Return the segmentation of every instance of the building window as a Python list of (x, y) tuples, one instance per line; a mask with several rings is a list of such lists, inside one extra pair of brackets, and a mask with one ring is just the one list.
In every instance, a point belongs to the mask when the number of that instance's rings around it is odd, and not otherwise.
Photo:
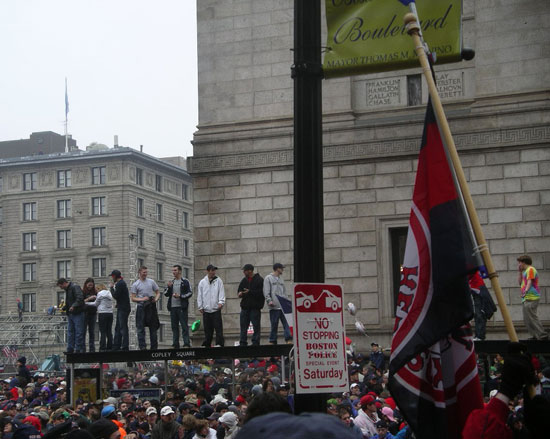
[(25, 293), (22, 295), (23, 299), (23, 311), (26, 312), (36, 312), (36, 293)]
[(24, 174), (23, 175), (23, 182), (24, 180), (23, 186), (23, 190), (25, 191), (36, 190), (37, 186), (37, 174), (35, 173), (26, 173)]
[(57, 233), (57, 248), (60, 249), (71, 248), (72, 244), (71, 237), (71, 230), (58, 230)]
[(143, 266), (145, 266), (145, 260), (142, 258), (138, 258), (137, 261), (138, 269)]
[(102, 167), (93, 167), (92, 170), (92, 184), (95, 185), (100, 185), (105, 184), (106, 180), (106, 169), (103, 165)]
[(69, 260), (60, 260), (62, 261), (57, 261), (57, 279), (61, 278), (70, 279), (71, 277), (71, 261)]
[(92, 276), (95, 277), (105, 277), (106, 275), (106, 258), (92, 258)]
[(184, 278), (189, 279), (189, 273), (190, 271), (188, 267), (183, 267), (183, 277), (186, 277)]
[(393, 301), (393, 305), (392, 307), (394, 315), (396, 310), (402, 273), (402, 266), (404, 258), (406, 241), (407, 237), (408, 229), (407, 227), (396, 227), (389, 230), (390, 234), (391, 256), (392, 293)]
[(157, 203), (155, 212), (156, 214), (156, 220), (160, 222), (164, 221), (163, 220), (163, 205)]
[(189, 257), (189, 240), (185, 239), (183, 241), (183, 256), (185, 257)]
[(155, 175), (155, 190), (158, 192), (162, 192), (162, 176), (158, 175)]
[(420, 74), (416, 74), (412, 75), (407, 75), (407, 106), (414, 106), (421, 105), (422, 101), (422, 83)]
[(175, 223), (179, 223), (179, 209), (177, 209), (175, 210), (176, 216), (175, 221), (177, 222)]
[(186, 184), (182, 184), (182, 199), (184, 200), (188, 200), (189, 198), (189, 186)]
[(140, 198), (137, 198), (136, 211), (137, 218), (138, 217), (144, 217), (144, 199)]
[(164, 250), (163, 241), (163, 234), (161, 233), (157, 233), (157, 249), (158, 251), (162, 251)]
[(164, 268), (163, 263), (158, 262), (157, 265), (157, 280), (159, 281), (163, 281), (164, 279)]
[(0, 192), (3, 192), (3, 177), (0, 176)]
[(185, 229), (189, 229), (189, 213), (187, 212), (183, 212), (183, 228)]
[(96, 227), (92, 228), (92, 246), (104, 246), (106, 243), (106, 227)]
[(106, 213), (106, 208), (105, 197), (93, 197), (92, 200), (92, 215), (96, 216), (101, 215), (105, 215)]
[(69, 187), (71, 186), (71, 170), (59, 170), (61, 171), (57, 171), (57, 186), (58, 188)]
[(138, 247), (145, 247), (145, 230), (142, 228), (138, 228), (137, 231), (137, 243)]
[(37, 249), (37, 236), (36, 232), (30, 232), (28, 233), (23, 233), (23, 251), (36, 251)]
[(36, 263), (24, 263), (23, 266), (23, 281), (26, 282), (31, 282), (36, 280)]
[(27, 203), (23, 203), (23, 220), (26, 221), (33, 221), (37, 219), (37, 203), (35, 202), (31, 202)]
[(136, 168), (136, 179), (135, 183), (138, 185), (143, 186), (143, 170), (140, 168)]
[(57, 200), (57, 218), (68, 218), (72, 216), (71, 205), (71, 200)]

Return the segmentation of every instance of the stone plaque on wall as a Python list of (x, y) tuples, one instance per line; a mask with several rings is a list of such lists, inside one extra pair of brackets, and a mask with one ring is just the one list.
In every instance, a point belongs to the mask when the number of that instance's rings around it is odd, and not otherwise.
[(386, 79), (377, 79), (366, 81), (366, 98), (367, 106), (371, 107), (378, 106), (396, 106), (401, 104), (401, 96), (402, 78), (388, 78)]
[(40, 182), (41, 186), (52, 186), (54, 181), (54, 175), (53, 171), (47, 171), (39, 174), (40, 176)]
[(121, 171), (120, 167), (116, 166), (112, 167), (109, 167), (109, 180), (112, 181), (117, 181), (120, 179), (121, 175)]
[(439, 95), (442, 100), (449, 99), (456, 99), (464, 97), (465, 93), (464, 80), (464, 73), (461, 71), (447, 71), (445, 72), (436, 73), (436, 79), (437, 87)]

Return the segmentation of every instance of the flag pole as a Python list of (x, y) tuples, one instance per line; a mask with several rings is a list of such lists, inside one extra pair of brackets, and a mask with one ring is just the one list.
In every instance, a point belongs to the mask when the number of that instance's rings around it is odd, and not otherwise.
[(478, 246), (485, 265), (502, 314), (503, 318), (510, 341), (517, 342), (518, 337), (505, 301), (486, 241), (477, 214), (466, 180), (451, 132), (441, 102), (432, 74), (430, 66), (423, 43), (419, 35), (420, 29), (416, 16), (412, 13), (407, 13), (404, 18), (408, 33), (413, 39), (416, 53), (420, 61), (424, 76), (427, 82), (432, 104), (442, 138), (452, 162), (460, 189), (462, 193)]
[(67, 79), (65, 76), (65, 152), (69, 152), (68, 141), (68, 113), (69, 109), (68, 96), (67, 83)]

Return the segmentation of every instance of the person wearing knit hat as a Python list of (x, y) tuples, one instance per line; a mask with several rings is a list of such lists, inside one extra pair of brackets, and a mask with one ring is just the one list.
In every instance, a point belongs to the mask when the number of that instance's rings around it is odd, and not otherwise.
[(120, 432), (118, 428), (114, 423), (109, 420), (105, 418), (102, 418), (97, 421), (93, 422), (90, 426), (88, 430), (93, 436), (96, 439), (118, 439), (120, 436)]
[(304, 413), (298, 416), (285, 413), (277, 412), (253, 418), (242, 427), (235, 439), (264, 438), (307, 439), (313, 438), (334, 439), (356, 439), (354, 432), (348, 428), (335, 416), (319, 413)]
[(12, 439), (41, 439), (41, 435), (39, 431), (33, 426), (29, 424), (19, 424), (12, 421), (13, 429)]
[(65, 436), (65, 439), (94, 439), (94, 437), (88, 430), (82, 429), (77, 429), (72, 431)]

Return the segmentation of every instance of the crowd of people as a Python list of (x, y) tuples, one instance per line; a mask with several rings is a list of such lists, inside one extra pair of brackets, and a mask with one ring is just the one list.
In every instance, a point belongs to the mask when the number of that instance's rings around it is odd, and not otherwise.
[[(161, 294), (157, 283), (148, 277), (148, 267), (142, 266), (139, 270), (137, 279), (129, 288), (118, 269), (110, 273), (111, 281), (108, 286), (102, 283), (96, 284), (92, 278), (87, 278), (82, 287), (75, 282), (61, 277), (56, 284), (66, 292), (62, 310), (67, 316), (67, 353), (86, 353), (86, 334), (88, 334), (88, 352), (96, 352), (95, 327), (97, 321), (100, 336), (99, 351), (129, 350), (129, 318), (132, 302), (136, 304), (135, 321), (139, 350), (147, 350), (146, 327), (149, 332), (149, 349), (158, 349), (158, 330), (160, 326), (157, 307)], [(261, 324), (261, 311), (266, 303), (269, 311), (270, 325), (269, 344), (277, 344), (279, 321), (282, 325), (285, 342), (292, 343), (292, 337), (280, 301), (289, 300), (283, 278), (284, 266), (280, 263), (274, 263), (272, 273), (262, 278), (251, 263), (243, 266), (243, 276), (235, 295), (241, 299), (240, 328), (240, 346), (248, 345), (248, 327), (253, 326), (252, 345), (260, 345)], [(210, 263), (206, 268), (206, 274), (197, 286), (197, 309), (200, 313), (204, 331), (204, 340), (201, 346), (210, 347), (215, 339), (215, 346), (224, 346), (222, 311), (226, 299), (223, 281), (217, 274), (217, 268)], [(181, 265), (174, 265), (172, 269), (173, 279), (167, 282), (163, 294), (167, 299), (167, 308), (170, 314), (172, 337), (172, 348), (180, 349), (180, 333), (184, 348), (191, 347), (188, 318), (189, 304), (193, 293), (189, 280), (183, 277)], [(114, 336), (112, 329), (115, 320)]]
[[(310, 433), (299, 436), (291, 436), (290, 431), (285, 437), (314, 437), (324, 428), (333, 432), (318, 437), (369, 439), (409, 438), (414, 436), (388, 389), (387, 359), (377, 343), (372, 343), (370, 354), (364, 355), (359, 353), (348, 355), (349, 391), (327, 395), (325, 415), (292, 416), (295, 408), (295, 396), (292, 389), (293, 377), (290, 370), (281, 371), (282, 365), (278, 358), (259, 358), (235, 362), (233, 371), (229, 362), (189, 361), (170, 365), (167, 377), (162, 367), (148, 370), (137, 366), (129, 369), (109, 369), (104, 373), (103, 398), (93, 401), (78, 398), (70, 405), (65, 377), (39, 372), (31, 376), (25, 366), (25, 359), (20, 357), (17, 374), (1, 382), (3, 392), (0, 408), (1, 437), (6, 439), (68, 438), (188, 439), (213, 438), (237, 439), (253, 437), (283, 437), (281, 433), (289, 425)], [(522, 356), (495, 357), (493, 376), (495, 390), (487, 395), (485, 408), (472, 413), (465, 438), (494, 438), (529, 437), (527, 428), (536, 429), (549, 420), (543, 414), (550, 406), (550, 365), (542, 358)], [(536, 384), (539, 401), (522, 394), (523, 385)], [(158, 388), (159, 399), (147, 399), (139, 395)], [(314, 416), (316, 422), (312, 425), (309, 416)], [(118, 396), (108, 396), (113, 389)], [(492, 426), (481, 431), (479, 426)], [(283, 380), (282, 376), (290, 377), (289, 382)]]

